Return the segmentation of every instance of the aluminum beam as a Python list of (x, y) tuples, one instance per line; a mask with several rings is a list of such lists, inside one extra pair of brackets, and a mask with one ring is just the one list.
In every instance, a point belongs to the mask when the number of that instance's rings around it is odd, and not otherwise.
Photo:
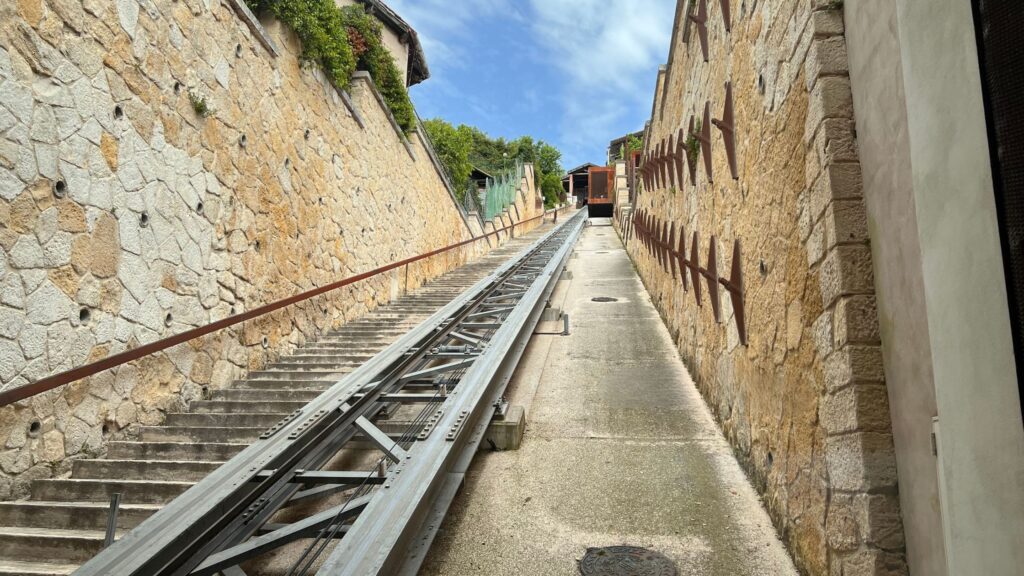
[[(337, 565), (339, 551), (351, 542), (364, 560), (346, 556), (343, 564), (366, 562), (371, 571), (356, 570), (353, 574), (387, 573), (388, 567), (408, 565), (403, 548), (412, 549), (408, 537), (421, 531), (423, 513), (446, 511), (451, 482), (464, 472), (493, 410), (494, 395), (504, 388), (582, 225), (582, 212), (537, 241), (309, 403), (266, 432), (261, 438), (77, 570), (79, 576), (182, 576), (211, 574), (297, 538), (307, 538), (313, 533), (328, 539), (344, 536), (328, 562)], [(268, 521), (280, 510), (298, 502), (352, 489), (356, 477), (317, 471), (343, 447), (362, 437), (370, 439), (395, 465), (387, 471), (382, 488), (378, 471), (365, 471), (366, 478), (347, 499), (355, 508), (336, 507), (282, 527)], [(411, 398), (423, 403), (421, 427), (402, 434), (387, 434), (371, 421), (387, 404)], [(437, 367), (430, 354), (454, 339), (466, 341), (484, 351)], [(509, 312), (488, 311), (498, 322), (474, 326), (469, 316), (484, 309), (496, 297)], [(377, 522), (366, 511), (372, 504), (377, 515), (402, 522), (404, 526), (390, 526), (387, 532), (397, 537), (371, 537)], [(403, 392), (403, 388), (420, 389), (433, 377), (427, 388), (439, 389), (435, 402)], [(413, 476), (425, 481), (423, 493), (408, 487)], [(469, 336), (459, 330), (485, 331)], [(457, 386), (456, 394), (446, 395), (445, 390)], [(356, 524), (346, 524), (358, 512)], [(516, 292), (495, 295), (512, 287)]]
[(583, 220), (576, 220), (571, 234), (550, 259), (539, 275), (491, 339), (486, 351), (461, 379), (458, 394), (451, 397), (444, 405), (444, 415), (437, 427), (456, 432), (445, 436), (435, 434), (409, 448), (409, 458), (398, 465), (389, 486), (389, 497), (374, 500), (358, 518), (317, 573), (323, 576), (354, 576), (415, 573), (423, 556), (412, 553), (414, 540), (421, 547), (434, 536), (426, 521), (432, 511), (446, 510), (454, 491), (451, 487), (460, 483), (493, 412), (493, 402), (500, 396), (542, 313), (544, 305), (554, 286), (583, 224)]

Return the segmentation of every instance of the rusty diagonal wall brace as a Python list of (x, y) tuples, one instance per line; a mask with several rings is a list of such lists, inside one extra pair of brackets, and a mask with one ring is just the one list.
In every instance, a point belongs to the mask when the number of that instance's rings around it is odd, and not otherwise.
[[(708, 15), (707, 0), (698, 0), (697, 5), (697, 15), (689, 14), (688, 18), (696, 25), (704, 62), (708, 62), (708, 31), (707, 27)], [(729, 0), (720, 0), (724, 25), (727, 32), (731, 32), (731, 17)]]
[(731, 82), (727, 81), (725, 84), (725, 101), (722, 119), (712, 119), (711, 121), (722, 133), (731, 175), (734, 180), (738, 179), (738, 173), (735, 149), (735, 132), (733, 102)]
[[(693, 231), (690, 257), (686, 258), (685, 239), (685, 226), (679, 225), (678, 244), (675, 223), (667, 223), (641, 209), (633, 211), (625, 233), (626, 241), (635, 235), (658, 262), (666, 273), (671, 272), (673, 279), (679, 274), (685, 291), (689, 291), (686, 272), (689, 270), (697, 305), (702, 307), (701, 276), (706, 280), (715, 321), (722, 323), (719, 285), (725, 288), (731, 299), (740, 342), (747, 345), (745, 325), (744, 292), (741, 259), (741, 243), (738, 238), (734, 241), (730, 275), (728, 279), (720, 277), (718, 273), (715, 235), (711, 236), (708, 255), (708, 266), (701, 267), (699, 261), (699, 238), (697, 232)], [(722, 118), (710, 118), (710, 100), (706, 100), (700, 130), (696, 130), (695, 117), (691, 114), (686, 132), (680, 127), (676, 136), (671, 134), (644, 153), (639, 172), (646, 189), (658, 189), (671, 185), (682, 189), (684, 181), (683, 162), (687, 166), (691, 185), (696, 185), (696, 159), (690, 152), (687, 142), (691, 137), (700, 143), (700, 154), (703, 158), (708, 183), (713, 183), (711, 124), (721, 130), (732, 179), (739, 180), (736, 153), (734, 108), (731, 81), (725, 82), (725, 100)], [(704, 62), (708, 62), (708, 13), (707, 0), (697, 0), (697, 13), (686, 16), (696, 25)], [(726, 32), (731, 32), (730, 0), (719, 0)]]
[(698, 35), (700, 42), (704, 63), (708, 62), (708, 38), (707, 23), (708, 19), (707, 0), (697, 0), (697, 15), (690, 14), (688, 17), (697, 27)]
[(633, 214), (632, 231), (667, 274), (671, 272), (674, 280), (678, 270), (681, 275), (684, 291), (690, 291), (685, 272), (689, 271), (697, 305), (702, 306), (701, 276), (705, 279), (715, 321), (722, 323), (719, 285), (727, 291), (731, 300), (738, 333), (741, 344), (747, 345), (747, 336), (745, 328), (744, 287), (742, 271), (742, 251), (740, 239), (734, 241), (729, 279), (720, 277), (718, 272), (716, 248), (717, 244), (716, 237), (711, 235), (707, 266), (701, 267), (699, 260), (699, 238), (697, 232), (693, 231), (690, 257), (686, 257), (685, 242), (685, 227), (680, 224), (677, 244), (674, 222), (670, 225), (642, 209)]

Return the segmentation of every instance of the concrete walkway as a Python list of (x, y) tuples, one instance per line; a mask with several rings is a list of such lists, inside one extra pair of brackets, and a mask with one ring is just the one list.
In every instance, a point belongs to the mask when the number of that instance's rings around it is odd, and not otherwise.
[[(796, 575), (788, 555), (679, 358), (671, 340), (612, 227), (595, 225), (586, 228), (570, 263), (573, 279), (562, 283), (553, 300), (571, 315), (571, 336), (535, 336), (508, 391), (512, 403), (526, 406), (529, 426), (519, 451), (480, 453), (475, 460), (466, 483), (448, 515), (421, 573), (444, 575), (578, 575), (576, 563), (590, 547), (626, 544), (653, 548), (674, 560), (681, 575)], [(604, 304), (591, 300), (603, 296), (618, 299)]]

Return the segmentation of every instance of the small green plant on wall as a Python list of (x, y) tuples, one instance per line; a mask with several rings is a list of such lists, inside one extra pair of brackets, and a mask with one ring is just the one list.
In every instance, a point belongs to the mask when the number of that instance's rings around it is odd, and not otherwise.
[(352, 75), (357, 69), (369, 72), (399, 126), (408, 133), (416, 126), (415, 113), (399, 69), (382, 40), (382, 24), (359, 4), (338, 8), (333, 0), (246, 0), (247, 5), (256, 12), (270, 13), (293, 29), (302, 43), (302, 60), (319, 64), (335, 85), (344, 89), (349, 85)]
[(685, 142), (686, 150), (689, 161), (691, 164), (695, 163), (699, 155), (700, 149), (700, 142), (696, 135), (700, 133), (702, 126), (702, 121), (698, 120), (693, 131), (688, 136)]
[(201, 118), (206, 118), (213, 114), (213, 110), (209, 105), (205, 97), (197, 91), (189, 91), (189, 99), (192, 107), (195, 114)]
[(628, 146), (626, 150), (626, 154), (638, 151), (642, 150), (642, 140), (639, 136), (635, 135), (631, 135), (628, 140)]

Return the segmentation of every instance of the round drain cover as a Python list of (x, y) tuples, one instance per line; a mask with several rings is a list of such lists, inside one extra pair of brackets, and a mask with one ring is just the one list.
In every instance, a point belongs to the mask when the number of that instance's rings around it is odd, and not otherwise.
[(595, 297), (591, 299), (594, 302), (600, 302), (604, 303), (609, 302), (617, 302), (618, 300), (617, 298), (601, 296), (602, 297)]
[(671, 560), (662, 554), (645, 548), (630, 546), (611, 546), (599, 548), (589, 548), (579, 564), (580, 573), (584, 576), (677, 576), (677, 570)]

